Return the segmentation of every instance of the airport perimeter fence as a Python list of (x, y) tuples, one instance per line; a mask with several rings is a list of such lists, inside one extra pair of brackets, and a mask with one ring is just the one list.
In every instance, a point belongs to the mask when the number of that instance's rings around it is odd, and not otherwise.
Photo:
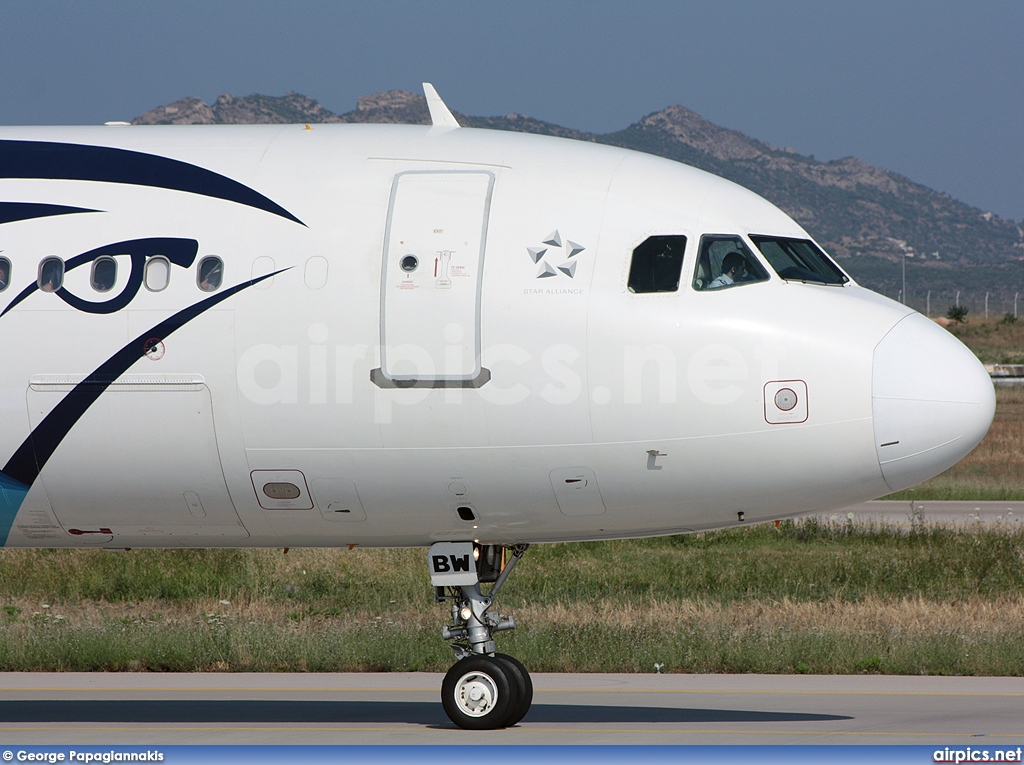
[(968, 317), (991, 318), (998, 319), (1010, 314), (1018, 318), (1024, 311), (1024, 288), (1018, 291), (1002, 289), (989, 291), (965, 290), (915, 292), (909, 289), (905, 301), (901, 291), (878, 290), (883, 294), (916, 310), (932, 318), (946, 316), (951, 306), (959, 306), (968, 309)]

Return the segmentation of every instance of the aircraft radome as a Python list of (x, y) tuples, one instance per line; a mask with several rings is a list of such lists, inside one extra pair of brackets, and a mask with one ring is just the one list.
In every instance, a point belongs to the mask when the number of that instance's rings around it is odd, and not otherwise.
[(858, 286), (790, 217), (747, 189), (682, 164), (617, 148), (534, 135), (461, 128), (428, 84), (433, 126), (363, 125), (13, 127), (0, 129), (0, 545), (53, 548), (423, 546), (437, 598), (451, 601), (453, 624), (443, 631), (458, 659), (442, 685), (442, 701), (453, 722), (468, 729), (515, 725), (531, 704), (530, 676), (518, 661), (495, 652), (494, 634), (516, 624), (492, 610), (493, 597), (531, 543), (666, 535), (753, 523), (846, 506), (913, 485), (950, 467), (981, 441), (995, 413), (993, 386), (978, 360), (950, 334), (918, 313)]

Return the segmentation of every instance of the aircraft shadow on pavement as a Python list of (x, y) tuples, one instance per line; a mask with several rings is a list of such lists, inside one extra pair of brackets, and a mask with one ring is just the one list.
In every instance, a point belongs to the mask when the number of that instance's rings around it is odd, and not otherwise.
[[(171, 723), (403, 723), (448, 727), (450, 723), (438, 702), (328, 701), (222, 700), (194, 701), (190, 700), (0, 700), (0, 722), (11, 723), (76, 722)], [(796, 712), (781, 712), (655, 707), (534, 704), (523, 722), (554, 723), (666, 723), (803, 722), (849, 720), (849, 716)]]

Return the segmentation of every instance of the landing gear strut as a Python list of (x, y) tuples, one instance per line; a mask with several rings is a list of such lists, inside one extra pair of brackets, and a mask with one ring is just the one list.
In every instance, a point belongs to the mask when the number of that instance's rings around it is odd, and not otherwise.
[[(528, 671), (516, 658), (495, 652), (494, 633), (516, 628), (514, 617), (489, 612), (497, 593), (529, 546), (524, 544), (508, 548), (495, 545), (475, 545), (471, 543), (437, 543), (430, 548), (429, 555), (432, 582), (439, 602), (450, 601), (454, 624), (441, 630), (444, 639), (450, 641), (457, 659), (446, 675), (442, 684), (442, 704), (450, 719), (458, 726), (467, 729), (494, 729), (513, 726), (529, 711), (534, 689)], [(482, 592), (480, 583), (494, 583), (487, 595)]]

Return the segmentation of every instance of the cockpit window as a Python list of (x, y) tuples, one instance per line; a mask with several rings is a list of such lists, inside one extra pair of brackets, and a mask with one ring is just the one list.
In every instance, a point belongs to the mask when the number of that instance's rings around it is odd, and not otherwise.
[(11, 264), (10, 260), (4, 257), (0, 257), (0, 292), (6, 290), (10, 282), (11, 272)]
[(676, 292), (678, 289), (687, 237), (680, 235), (651, 236), (634, 249), (631, 264), (628, 283), (629, 292), (640, 293)]
[(694, 275), (693, 286), (697, 291), (718, 290), (750, 283), (766, 281), (769, 275), (740, 236), (734, 235), (704, 235), (701, 240), (700, 252)]
[(829, 257), (810, 240), (751, 235), (751, 239), (782, 279), (833, 285), (843, 285), (850, 280)]

